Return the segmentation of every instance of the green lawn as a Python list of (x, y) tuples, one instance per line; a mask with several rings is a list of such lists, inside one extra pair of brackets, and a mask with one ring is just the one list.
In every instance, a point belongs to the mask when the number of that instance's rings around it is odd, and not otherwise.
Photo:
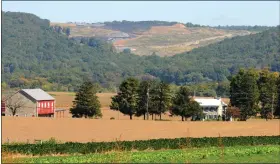
[(12, 160), (15, 162), (48, 163), (76, 163), (95, 162), (100, 163), (104, 162), (107, 163), (112, 162), (114, 163), (119, 162), (123, 163), (124, 162), (144, 163), (159, 162), (161, 163), (166, 162), (178, 163), (195, 162), (201, 162), (206, 163), (212, 162), (216, 163), (220, 162), (247, 163), (280, 163), (280, 149), (279, 145), (274, 145), (272, 146), (244, 146), (226, 147), (223, 149), (218, 147), (204, 148), (193, 148), (189, 149), (169, 150), (151, 151), (129, 152), (112, 152), (96, 154), (79, 155), (71, 156), (50, 156), (27, 158), (20, 158)]

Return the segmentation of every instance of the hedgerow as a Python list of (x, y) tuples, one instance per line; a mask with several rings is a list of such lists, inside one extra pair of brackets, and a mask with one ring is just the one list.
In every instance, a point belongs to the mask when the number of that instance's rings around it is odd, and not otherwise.
[(39, 155), (54, 154), (81, 154), (96, 153), (112, 151), (119, 151), (142, 150), (151, 149), (155, 150), (164, 149), (178, 149), (190, 147), (197, 147), (195, 148), (204, 147), (213, 147), (222, 146), (227, 147), (234, 146), (269, 145), (280, 145), (280, 136), (240, 136), (238, 137), (215, 137), (193, 138), (186, 138), (164, 139), (138, 140), (134, 141), (128, 141), (106, 142), (90, 142), (86, 143), (70, 142), (62, 143), (48, 142), (44, 142), (40, 144), (6, 144), (2, 145), (2, 151), (7, 152), (25, 154)]

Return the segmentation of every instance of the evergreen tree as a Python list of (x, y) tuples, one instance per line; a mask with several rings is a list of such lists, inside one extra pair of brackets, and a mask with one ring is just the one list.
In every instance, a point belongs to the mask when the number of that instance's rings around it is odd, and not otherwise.
[(111, 109), (116, 110), (114, 109), (118, 108), (120, 112), (126, 115), (129, 115), (131, 120), (132, 120), (132, 116), (136, 113), (137, 105), (138, 94), (137, 93), (139, 85), (139, 81), (137, 79), (133, 78), (128, 78), (122, 82), (119, 88), (120, 91), (118, 95), (113, 97), (112, 100)]
[(123, 54), (124, 53), (130, 54), (131, 53), (131, 49), (129, 48), (127, 48), (123, 50)]
[(170, 108), (171, 104), (171, 100), (172, 100), (171, 96), (171, 92), (170, 85), (164, 82), (160, 82), (160, 83), (156, 85), (156, 86), (152, 91), (152, 95), (151, 100), (152, 98), (153, 104), (152, 102), (153, 107), (155, 110), (154, 112), (160, 116), (160, 121), (161, 119), (162, 113), (165, 113)]
[(71, 113), (73, 117), (86, 117), (84, 118), (90, 117), (90, 118), (94, 116), (101, 117), (102, 117), (102, 112), (101, 114), (100, 106), (101, 106), (97, 96), (96, 97), (97, 90), (97, 86), (92, 83), (93, 82), (85, 81), (80, 87), (77, 93), (76, 94), (75, 100), (73, 102), (73, 106), (70, 110), (70, 114)]
[(241, 106), (241, 103), (240, 98), (246, 96), (242, 94), (246, 94), (242, 91), (241, 85), (242, 77), (244, 76), (245, 72), (245, 70), (244, 69), (240, 69), (237, 75), (234, 76), (230, 78), (230, 101), (231, 105), (237, 107)]
[(67, 36), (70, 36), (70, 28), (66, 28), (65, 32)]
[(188, 87), (182, 86), (177, 93), (173, 100), (173, 104), (172, 111), (173, 114), (178, 115), (182, 117), (182, 121), (184, 121), (184, 119), (193, 116), (201, 116), (202, 114), (202, 109), (198, 103), (190, 98), (191, 97), (191, 93)]
[(119, 105), (121, 101), (120, 93), (118, 93), (118, 94), (112, 97), (111, 106), (110, 104), (110, 109), (113, 110), (119, 111), (120, 106), (119, 108), (120, 105)]
[(258, 86), (257, 84), (258, 78), (258, 74), (255, 70), (251, 69), (250, 69), (246, 71), (243, 69), (241, 69), (236, 76), (232, 77), (230, 87), (231, 85), (230, 92), (230, 101), (232, 105), (232, 106), (237, 107), (240, 109), (241, 115), (241, 120), (247, 121), (246, 120), (251, 117), (249, 116), (254, 116), (258, 112), (259, 92)]
[(277, 105), (277, 96), (278, 98), (277, 87), (278, 73), (269, 72), (269, 70), (267, 69), (263, 69), (260, 73), (260, 77), (258, 83), (259, 88), (260, 92), (260, 97), (261, 107), (262, 105), (261, 113), (262, 117), (268, 119), (269, 115), (272, 115), (276, 109)]

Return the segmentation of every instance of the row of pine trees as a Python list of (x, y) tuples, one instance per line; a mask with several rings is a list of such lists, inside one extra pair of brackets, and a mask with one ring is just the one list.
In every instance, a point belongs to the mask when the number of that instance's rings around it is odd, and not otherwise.
[(172, 115), (177, 115), (182, 117), (182, 122), (186, 118), (193, 116), (202, 117), (202, 109), (197, 102), (191, 99), (191, 92), (189, 88), (184, 86), (180, 87), (179, 91), (174, 95), (170, 89), (170, 85), (164, 82), (160, 82), (155, 80), (145, 80), (140, 82), (134, 78), (129, 78), (124, 80), (120, 86), (118, 94), (112, 98), (112, 103), (109, 109), (117, 110), (126, 115), (129, 115), (131, 120), (133, 115), (138, 116), (143, 116), (144, 120), (149, 118), (150, 114), (154, 120), (154, 115), (159, 115), (160, 120), (162, 119), (162, 115), (167, 111), (170, 111)]

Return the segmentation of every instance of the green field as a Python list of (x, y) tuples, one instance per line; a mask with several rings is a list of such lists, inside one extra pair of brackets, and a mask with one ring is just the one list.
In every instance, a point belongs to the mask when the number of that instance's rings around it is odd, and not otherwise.
[(79, 163), (92, 162), (103, 163), (114, 162), (112, 163), (120, 162), (147, 163), (156, 162), (160, 163), (167, 162), (178, 163), (199, 162), (204, 163), (208, 162), (221, 163), (227, 162), (242, 163), (280, 163), (280, 152), (279, 145), (274, 145), (272, 146), (243, 146), (227, 147), (223, 148), (221, 147), (199, 148), (180, 149), (172, 150), (147, 151), (117, 152), (113, 152), (93, 154), (82, 155), (60, 156), (47, 156), (37, 157), (19, 158), (12, 160), (12, 162), (45, 163)]

